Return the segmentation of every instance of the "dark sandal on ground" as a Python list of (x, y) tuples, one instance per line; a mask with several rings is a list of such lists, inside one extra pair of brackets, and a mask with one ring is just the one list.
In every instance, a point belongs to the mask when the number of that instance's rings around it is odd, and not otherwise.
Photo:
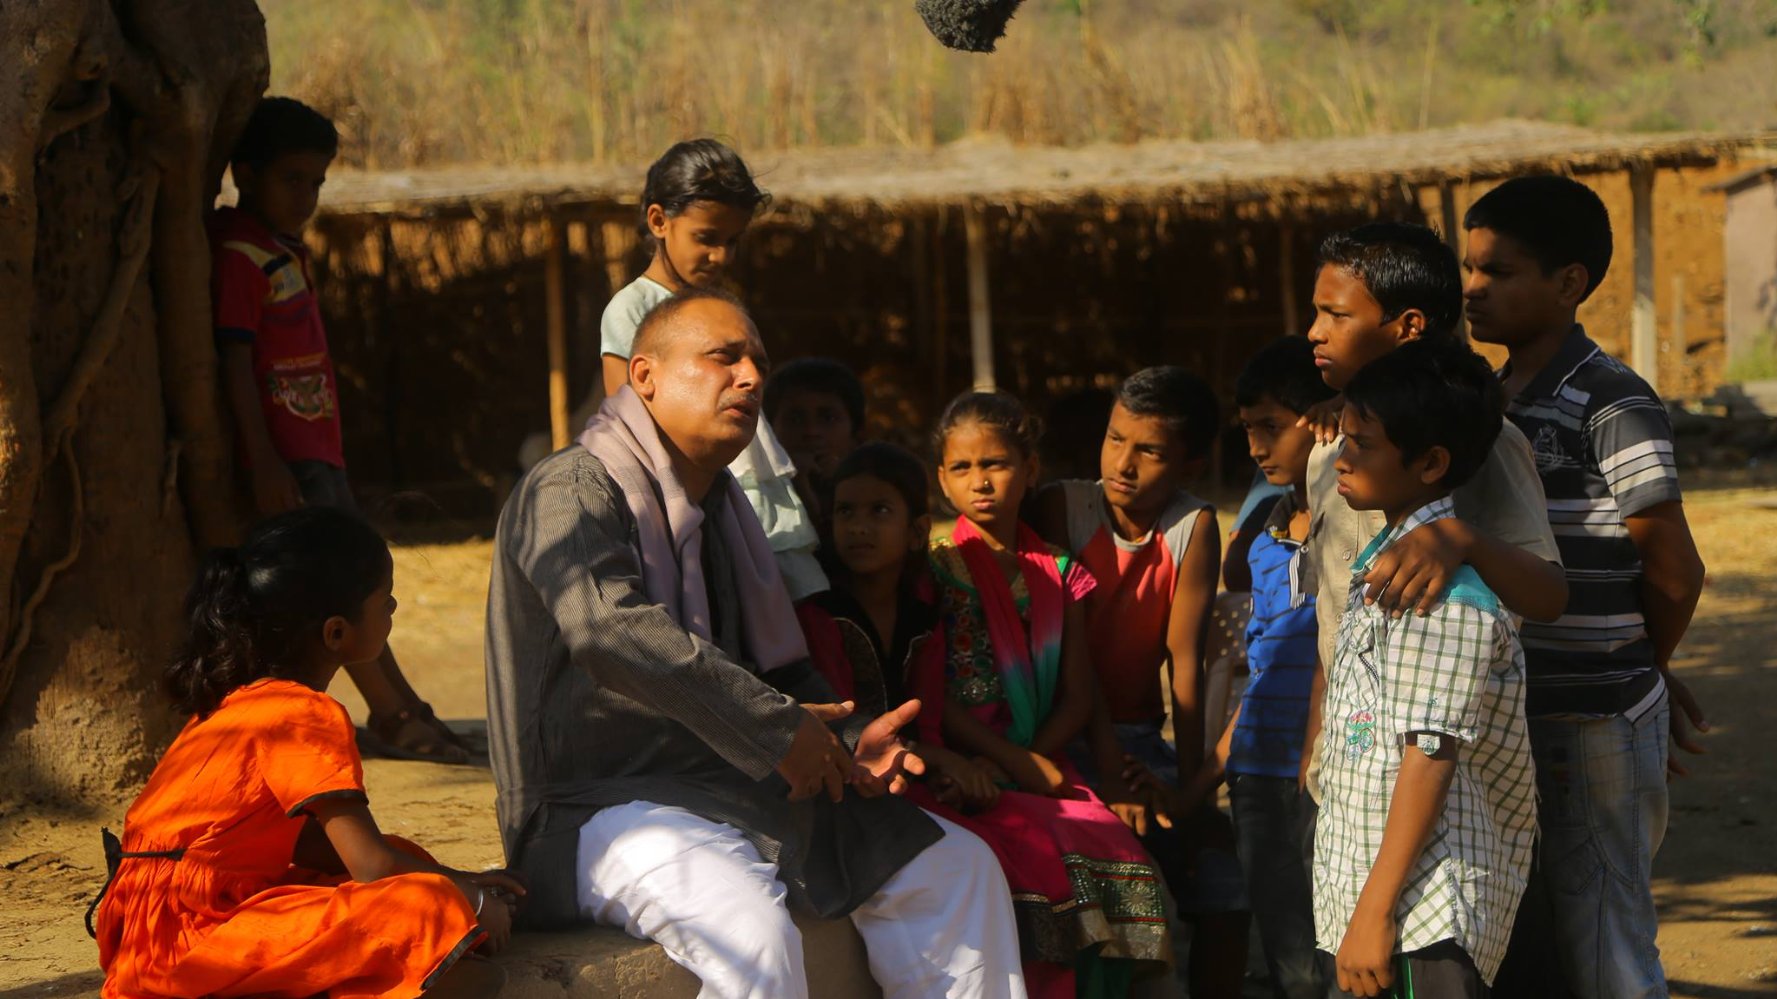
[(371, 714), (366, 726), (382, 754), (395, 758), (454, 764), (469, 763), (471, 753), (467, 744), (436, 717), (430, 705), (420, 702), (416, 707), (403, 709), (390, 715)]

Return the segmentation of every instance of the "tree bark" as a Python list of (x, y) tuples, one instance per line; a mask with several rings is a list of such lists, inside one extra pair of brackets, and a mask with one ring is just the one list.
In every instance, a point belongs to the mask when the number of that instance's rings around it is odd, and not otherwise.
[(5, 0), (0, 3), (0, 305), (0, 755), (7, 761), (7, 791), (78, 801), (104, 800), (136, 785), (175, 722), (154, 689), (180, 631), (180, 605), (199, 548), (233, 540), (239, 523), (210, 331), (209, 258), (203, 225), (231, 145), (268, 79), (263, 21), (251, 0)]

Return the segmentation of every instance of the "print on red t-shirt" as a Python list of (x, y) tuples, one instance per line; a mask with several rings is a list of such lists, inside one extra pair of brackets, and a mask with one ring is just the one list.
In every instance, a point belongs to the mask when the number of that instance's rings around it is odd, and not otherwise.
[(284, 461), (315, 460), (344, 468), (336, 378), (310, 274), (307, 252), (299, 243), (276, 236), (251, 214), (232, 208), (218, 210), (211, 232), (214, 267), (213, 291), (218, 344), (231, 342), (251, 344), (254, 374), (269, 435)]

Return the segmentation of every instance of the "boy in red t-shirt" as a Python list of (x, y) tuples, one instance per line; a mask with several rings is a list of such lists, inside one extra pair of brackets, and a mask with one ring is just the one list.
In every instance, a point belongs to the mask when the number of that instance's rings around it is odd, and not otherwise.
[[(221, 356), (223, 387), (239, 435), (237, 455), (250, 474), (257, 514), (268, 517), (304, 505), (357, 509), (344, 468), (337, 382), (314, 290), (307, 251), (297, 235), (316, 210), (319, 192), (338, 147), (337, 130), (326, 117), (292, 98), (264, 98), (252, 114), (230, 161), (240, 203), (218, 209), (211, 224), (215, 331)], [(346, 668), (372, 712), (368, 727), (396, 753), (447, 762), (466, 762), (467, 748), (413, 691), (386, 647), (379, 660)]]

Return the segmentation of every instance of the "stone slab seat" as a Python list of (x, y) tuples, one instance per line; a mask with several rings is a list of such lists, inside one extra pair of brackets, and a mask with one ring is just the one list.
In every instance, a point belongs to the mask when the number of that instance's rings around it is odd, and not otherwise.
[[(588, 926), (563, 932), (514, 934), (509, 948), (495, 960), (509, 975), (502, 999), (695, 999), (700, 984), (696, 977), (670, 960), (659, 945), (633, 939), (616, 928)], [(880, 999), (881, 993), (870, 974), (863, 942), (850, 920), (822, 920), (797, 916), (796, 923), (801, 928), (810, 995), (822, 999)]]

